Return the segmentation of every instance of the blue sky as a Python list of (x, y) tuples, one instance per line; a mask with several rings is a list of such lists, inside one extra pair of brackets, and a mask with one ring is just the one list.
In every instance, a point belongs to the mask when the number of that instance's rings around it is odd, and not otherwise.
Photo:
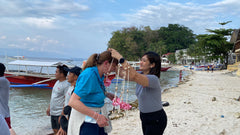
[(106, 50), (108, 41), (110, 40), (112, 32), (126, 27), (137, 26), (135, 27), (146, 26), (150, 26), (153, 30), (169, 24), (181, 24), (193, 30), (194, 34), (206, 34), (206, 28), (211, 29), (220, 28), (219, 22), (233, 21), (223, 28), (232, 28), (236, 29), (240, 28), (240, 1), (238, 0), (184, 0), (96, 0), (0, 0), (0, 55), (19, 55), (35, 57), (75, 58), (86, 58), (94, 53), (99, 53)]

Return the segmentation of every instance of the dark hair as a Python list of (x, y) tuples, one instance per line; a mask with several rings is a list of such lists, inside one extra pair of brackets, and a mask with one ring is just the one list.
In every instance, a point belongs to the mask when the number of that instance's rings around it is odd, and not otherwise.
[(68, 71), (63, 68), (69, 68), (65, 65), (58, 65), (57, 68), (58, 68), (60, 73), (63, 73), (65, 77), (67, 76), (68, 72)]
[(4, 65), (5, 64), (0, 63), (0, 77), (3, 76), (4, 76), (5, 69), (6, 69)]
[(105, 51), (99, 54), (96, 53), (90, 56), (86, 62), (85, 67), (84, 65), (83, 70), (89, 67), (98, 66), (96, 65), (101, 65), (103, 62), (107, 60), (110, 64), (111, 63), (113, 59), (113, 63), (114, 63), (118, 64), (118, 60), (114, 58), (111, 56), (111, 52), (109, 51)]
[(151, 74), (155, 75), (159, 78), (160, 78), (161, 64), (161, 59), (159, 55), (157, 53), (153, 52), (147, 52), (142, 56), (146, 55), (148, 59), (151, 64), (155, 63), (155, 65), (152, 69), (151, 67), (149, 74)]

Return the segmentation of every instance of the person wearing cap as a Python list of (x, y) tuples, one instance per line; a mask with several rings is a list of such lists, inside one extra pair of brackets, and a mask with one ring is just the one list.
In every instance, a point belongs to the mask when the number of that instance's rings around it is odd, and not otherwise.
[[(58, 135), (66, 135), (67, 133), (68, 120), (64, 115), (64, 114), (66, 115), (69, 114), (71, 109), (70, 105), (69, 107), (68, 104), (69, 100), (74, 90), (78, 77), (80, 74), (82, 70), (80, 67), (76, 66), (72, 68), (71, 69), (67, 68), (64, 69), (69, 72), (67, 78), (67, 79), (70, 84), (70, 85), (65, 95), (65, 104), (64, 104), (65, 106), (62, 112), (62, 116), (60, 118), (60, 128), (57, 134)], [(65, 113), (66, 113), (68, 113), (66, 114)]]
[(51, 125), (55, 135), (58, 131), (60, 127), (59, 120), (59, 118), (62, 112), (64, 105), (65, 99), (65, 95), (70, 85), (66, 79), (66, 77), (68, 73), (69, 72), (65, 70), (65, 68), (69, 68), (65, 65), (58, 65), (56, 71), (55, 76), (57, 81), (56, 82), (52, 90), (51, 101), (50, 99), (50, 104), (46, 112), (48, 116), (51, 116)]
[(76, 83), (77, 80), (79, 75), (80, 75), (80, 73), (82, 70), (80, 67), (76, 66), (70, 69), (68, 68), (66, 69), (69, 73), (67, 77), (68, 82), (71, 84), (71, 85), (68, 90), (65, 96), (65, 106), (67, 106), (72, 93), (75, 87)]

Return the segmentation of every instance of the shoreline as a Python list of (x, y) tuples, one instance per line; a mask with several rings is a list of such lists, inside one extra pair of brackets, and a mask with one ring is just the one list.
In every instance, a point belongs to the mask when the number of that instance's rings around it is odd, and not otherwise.
[[(195, 134), (226, 135), (236, 135), (240, 134), (240, 114), (240, 101), (234, 100), (240, 96), (240, 78), (236, 76), (232, 76), (228, 75), (226, 70), (219, 71), (214, 71), (213, 73), (205, 71), (191, 71), (193, 73), (186, 77), (184, 81), (177, 86), (166, 90), (162, 94), (162, 100), (169, 102), (170, 106), (164, 107), (168, 117), (168, 123), (164, 133), (164, 135), (186, 134), (189, 135)], [(136, 108), (135, 110), (128, 111), (128, 115), (122, 118), (116, 120), (112, 120), (113, 131), (108, 135), (142, 135), (141, 122), (139, 116), (139, 112)], [(179, 69), (180, 65), (175, 67)]]

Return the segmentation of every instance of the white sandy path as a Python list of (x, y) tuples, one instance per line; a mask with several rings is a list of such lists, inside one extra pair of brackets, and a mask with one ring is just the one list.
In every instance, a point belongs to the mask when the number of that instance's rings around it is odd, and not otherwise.
[[(235, 77), (225, 74), (226, 71), (217, 71), (213, 73), (208, 72), (194, 71), (193, 75), (190, 76), (189, 81), (183, 84), (178, 87), (170, 89), (163, 93), (162, 97), (164, 101), (168, 101), (170, 104), (170, 106), (164, 108), (168, 116), (168, 124), (164, 134), (165, 135), (219, 135), (222, 131), (226, 135), (240, 135), (240, 120), (235, 117), (235, 113), (240, 112), (240, 102), (232, 99), (240, 97), (240, 77)], [(139, 117), (139, 110), (134, 110), (136, 111), (129, 112), (128, 118), (124, 118), (117, 120), (112, 120), (113, 127), (113, 131), (109, 135), (142, 135), (141, 127), (141, 123)], [(216, 101), (212, 101), (212, 97), (216, 97)], [(224, 118), (221, 117), (222, 114)]]

